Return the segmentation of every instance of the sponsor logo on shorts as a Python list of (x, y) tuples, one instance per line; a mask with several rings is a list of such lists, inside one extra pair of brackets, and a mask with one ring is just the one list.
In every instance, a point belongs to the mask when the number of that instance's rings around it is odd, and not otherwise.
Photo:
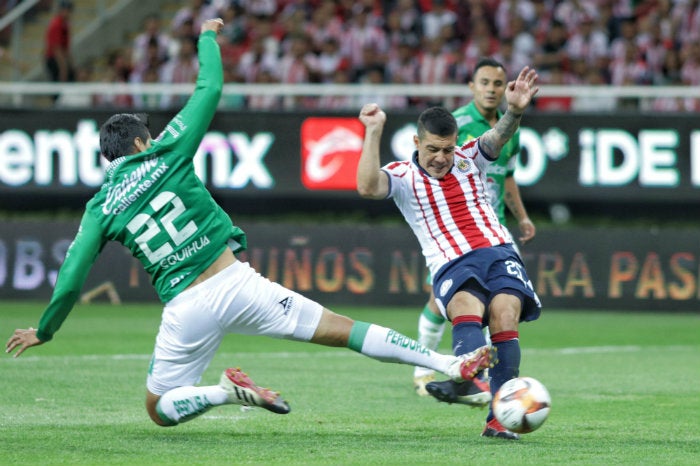
[(453, 280), (451, 279), (447, 279), (441, 284), (439, 292), (440, 296), (446, 296), (452, 286), (453, 282)]
[(289, 296), (280, 301), (279, 304), (283, 305), (284, 311), (284, 315), (288, 314), (292, 308), (294, 301), (294, 300), (293, 296)]

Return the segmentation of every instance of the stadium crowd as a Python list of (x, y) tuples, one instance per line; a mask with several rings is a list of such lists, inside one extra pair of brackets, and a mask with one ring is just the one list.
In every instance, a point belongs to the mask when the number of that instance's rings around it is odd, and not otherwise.
[[(227, 83), (394, 83), (427, 85), (466, 83), (478, 57), (491, 56), (505, 64), (511, 80), (525, 64), (538, 69), (541, 84), (578, 85), (700, 85), (700, 0), (237, 0), (190, 0), (171, 17), (149, 16), (130, 46), (110, 51), (105, 64), (84, 66), (75, 74), (78, 80), (143, 83), (191, 83), (197, 72), (195, 37), (204, 18), (222, 17), (226, 25), (220, 38)], [(370, 100), (392, 109), (436, 104), (459, 105), (465, 102), (445, 102), (407, 96), (365, 95), (359, 96), (285, 97), (269, 94), (254, 96), (226, 96), (222, 104), (228, 108), (275, 109), (306, 108), (355, 109)], [(537, 98), (534, 106), (544, 110), (601, 110), (626, 103), (612, 99), (577, 99), (565, 96)], [(162, 95), (124, 95), (96, 99), (92, 104), (119, 107), (176, 107), (182, 104), (181, 98)], [(647, 106), (656, 111), (700, 111), (700, 101), (688, 98), (657, 98)]]

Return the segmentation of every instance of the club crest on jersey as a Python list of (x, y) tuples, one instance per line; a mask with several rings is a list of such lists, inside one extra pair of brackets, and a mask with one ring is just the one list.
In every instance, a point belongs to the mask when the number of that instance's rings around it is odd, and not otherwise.
[(460, 159), (455, 164), (458, 171), (462, 173), (467, 173), (471, 168), (471, 161), (468, 159)]

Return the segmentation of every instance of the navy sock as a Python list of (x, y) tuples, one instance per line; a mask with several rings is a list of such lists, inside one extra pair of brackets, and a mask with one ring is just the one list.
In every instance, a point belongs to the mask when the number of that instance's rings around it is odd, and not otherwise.
[(481, 321), (483, 320), (478, 316), (468, 315), (466, 316), (458, 316), (452, 322), (453, 327), (452, 332), (453, 341), (452, 346), (453, 353), (457, 356), (468, 353), (482, 346), (486, 345), (486, 340), (483, 334)]
[[(521, 358), (521, 351), (519, 343), (517, 331), (505, 331), (491, 335), (492, 344), (497, 350), (498, 363), (488, 371), (491, 377), (490, 384), (491, 391), (493, 396), (504, 383), (513, 378), (518, 377)], [(493, 413), (490, 408), (487, 421), (493, 419)]]

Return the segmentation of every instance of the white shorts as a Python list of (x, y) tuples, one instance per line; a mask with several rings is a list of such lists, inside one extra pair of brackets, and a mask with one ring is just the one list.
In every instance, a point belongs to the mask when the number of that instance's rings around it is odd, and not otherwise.
[(165, 305), (147, 380), (147, 388), (152, 394), (161, 395), (174, 388), (197, 384), (214, 356), (224, 336), (230, 333), (257, 335), (303, 341), (311, 340), (321, 318), (323, 307), (319, 304), (261, 276), (246, 263), (238, 261), (211, 278), (181, 293)]

